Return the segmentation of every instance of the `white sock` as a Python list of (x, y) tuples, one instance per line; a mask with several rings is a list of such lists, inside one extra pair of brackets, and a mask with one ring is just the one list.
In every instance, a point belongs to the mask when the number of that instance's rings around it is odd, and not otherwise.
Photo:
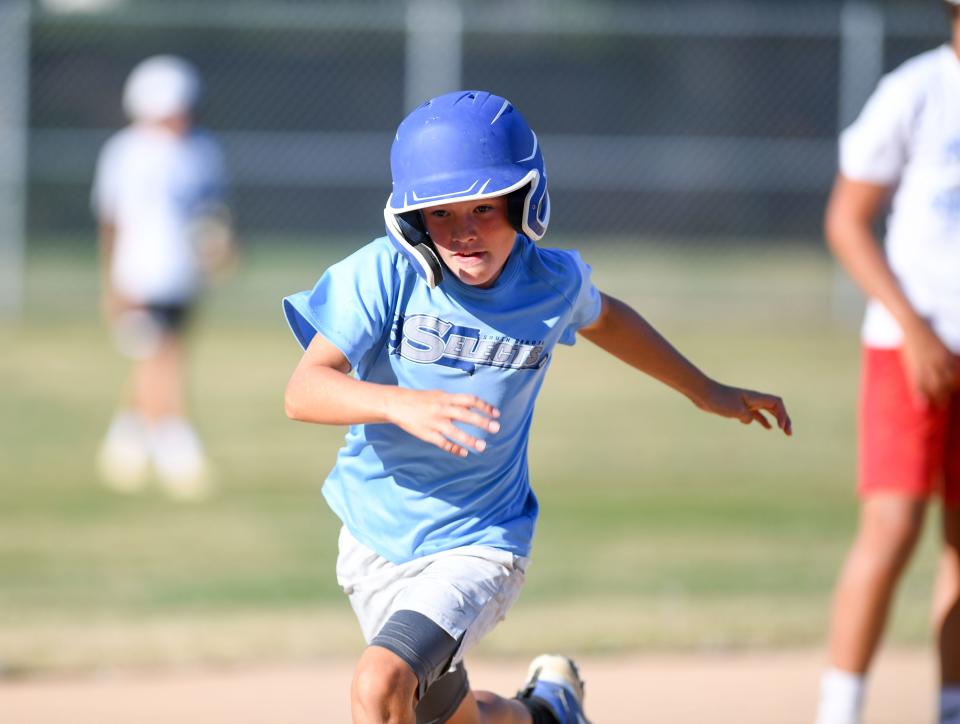
[(106, 439), (112, 443), (121, 443), (146, 444), (147, 425), (140, 414), (132, 410), (120, 410), (114, 415), (107, 432)]
[(860, 724), (862, 703), (865, 685), (865, 679), (862, 675), (831, 668), (824, 673), (821, 680), (820, 699), (816, 724)]
[(165, 417), (155, 422), (151, 429), (151, 451), (155, 470), (160, 481), (168, 492), (176, 497), (186, 499), (197, 499), (205, 496), (211, 491), (209, 474), (202, 445), (196, 433), (186, 420), (176, 417)]
[(941, 690), (939, 702), (939, 724), (960, 724), (960, 685), (957, 684), (945, 685)]
[(98, 452), (97, 463), (103, 481), (110, 487), (123, 492), (131, 493), (140, 490), (145, 483), (149, 465), (147, 431), (146, 423), (138, 413), (130, 410), (118, 411), (113, 419)]
[(151, 447), (155, 465), (161, 473), (166, 472), (174, 475), (181, 474), (191, 474), (202, 465), (204, 457), (202, 445), (196, 433), (188, 422), (182, 418), (170, 416), (156, 421), (150, 429)]

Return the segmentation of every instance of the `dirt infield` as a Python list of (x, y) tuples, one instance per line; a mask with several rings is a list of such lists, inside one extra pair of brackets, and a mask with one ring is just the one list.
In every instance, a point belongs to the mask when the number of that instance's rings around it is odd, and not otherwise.
[[(150, 674), (103, 674), (83, 679), (0, 682), (0, 720), (8, 724), (272, 724), (337, 724), (349, 721), (347, 690), (352, 662), (338, 659), (305, 665), (221, 670), (187, 670)], [(798, 652), (721, 655), (657, 655), (579, 660), (587, 685), (587, 712), (598, 724), (700, 724), (707, 722), (746, 724), (810, 724), (823, 653), (804, 651)], [(883, 651), (872, 680), (865, 724), (924, 724), (933, 720), (934, 661), (927, 651)], [(468, 663), (473, 686), (504, 692), (513, 691), (526, 673), (523, 661), (481, 659)]]

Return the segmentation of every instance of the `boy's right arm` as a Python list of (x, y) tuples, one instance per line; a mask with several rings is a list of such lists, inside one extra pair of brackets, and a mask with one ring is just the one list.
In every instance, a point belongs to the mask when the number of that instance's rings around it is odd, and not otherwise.
[(857, 284), (868, 296), (879, 301), (899, 323), (904, 335), (904, 358), (916, 391), (924, 400), (939, 403), (947, 398), (957, 383), (957, 364), (954, 357), (937, 336), (924, 318), (919, 315), (907, 298), (887, 262), (873, 231), (873, 223), (886, 205), (890, 191), (888, 187), (849, 179), (841, 174), (837, 177), (828, 205), (825, 218), (825, 233), (832, 252)]
[(111, 269), (116, 237), (116, 227), (110, 219), (101, 218), (98, 225), (99, 260), (100, 274), (101, 298), (101, 312), (108, 323), (113, 322), (122, 310), (123, 306), (122, 301), (114, 289), (111, 279)]
[(362, 381), (349, 376), (350, 363), (336, 346), (317, 333), (310, 343), (288, 382), (285, 394), (285, 412), (292, 419), (315, 423), (341, 425), (387, 423), (396, 425), (412, 435), (456, 456), (467, 456), (469, 451), (482, 452), (486, 445), (485, 441), (472, 436), (456, 425), (456, 421), (495, 433), (500, 429), (497, 409), (473, 395), (450, 393), (437, 390), (417, 390)]

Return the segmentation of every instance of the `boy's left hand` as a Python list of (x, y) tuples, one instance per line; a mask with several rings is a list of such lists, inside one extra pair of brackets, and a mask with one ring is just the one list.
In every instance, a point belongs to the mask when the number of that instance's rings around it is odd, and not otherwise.
[(787, 436), (792, 435), (792, 423), (782, 399), (778, 396), (740, 388), (732, 387), (714, 382), (703, 399), (694, 403), (701, 409), (725, 417), (738, 419), (744, 424), (749, 424), (755, 421), (767, 429), (772, 429), (771, 423), (763, 413), (769, 413), (776, 421), (777, 425)]

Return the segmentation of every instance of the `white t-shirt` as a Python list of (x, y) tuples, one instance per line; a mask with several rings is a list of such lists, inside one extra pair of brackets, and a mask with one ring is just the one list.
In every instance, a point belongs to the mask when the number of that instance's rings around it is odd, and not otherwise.
[[(906, 295), (917, 311), (930, 321), (938, 336), (955, 352), (960, 352), (960, 60), (950, 46), (943, 46), (915, 57), (884, 77), (856, 121), (840, 137), (840, 172), (849, 179), (896, 187), (887, 226), (886, 249), (888, 261)], [(897, 322), (877, 300), (869, 301), (862, 334), (865, 345), (884, 348), (900, 346), (903, 335)]]
[(115, 224), (116, 234), (110, 279), (118, 292), (132, 301), (144, 303), (176, 304), (186, 302), (196, 294), (201, 280), (192, 237), (192, 228), (199, 216), (222, 199), (224, 191), (224, 164), (219, 145), (208, 132), (196, 131), (181, 137), (157, 127), (132, 125), (112, 136), (100, 152), (92, 194), (93, 209), (98, 218)]

